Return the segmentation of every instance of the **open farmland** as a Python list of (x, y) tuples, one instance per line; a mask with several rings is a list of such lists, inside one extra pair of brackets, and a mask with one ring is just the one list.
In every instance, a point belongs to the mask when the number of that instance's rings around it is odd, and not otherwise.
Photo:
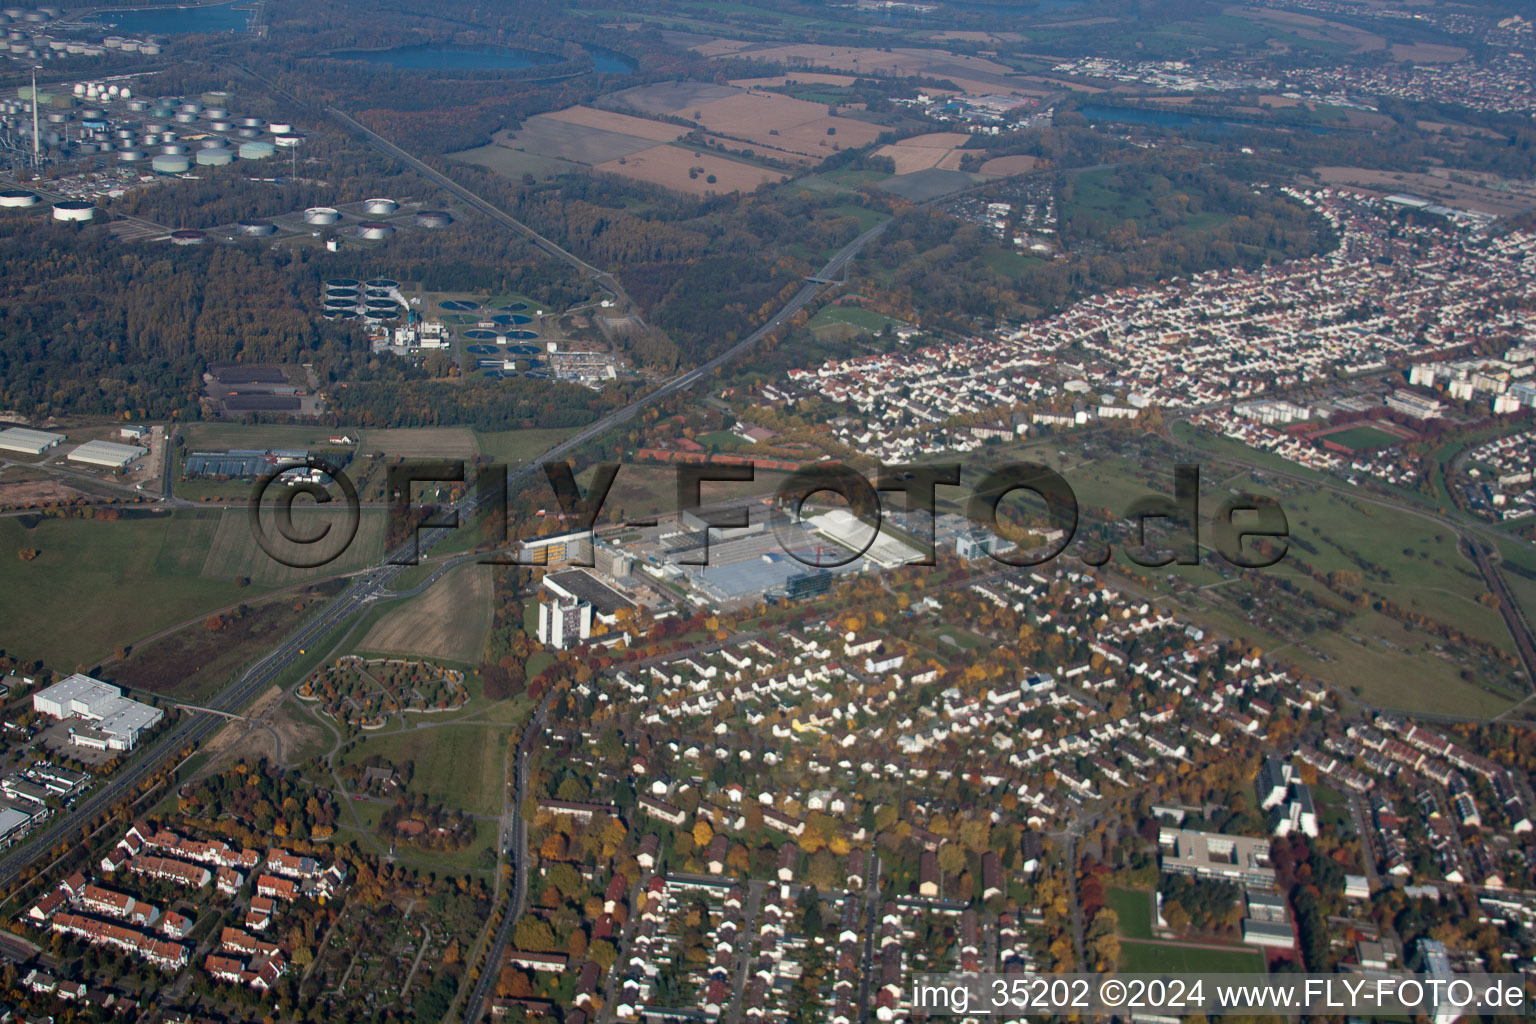
[(916, 136), (881, 147), (873, 155), (892, 158), (896, 175), (907, 174), (932, 168), (947, 170), (959, 170), (960, 150), (971, 138), (969, 134), (954, 132), (942, 132)]
[(674, 141), (686, 134), (687, 130), (679, 126), (585, 106), (577, 106), (538, 116), (547, 119), (586, 127), (596, 130), (649, 140), (655, 142), (669, 142)]
[(452, 570), (421, 594), (392, 609), (377, 622), (357, 646), (363, 651), (439, 658), (460, 662), (476, 662), (481, 657), (491, 622), (491, 566), (470, 563)]
[(1043, 91), (1037, 83), (1022, 79), (1008, 66), (986, 58), (951, 53), (944, 50), (924, 48), (894, 48), (856, 47), (815, 44), (796, 44), (747, 48), (740, 55), (786, 64), (805, 63), (851, 73), (901, 77), (922, 76), (947, 80), (964, 90), (981, 93), (998, 92), (1038, 95)]
[(366, 453), (381, 452), (388, 457), (445, 458), (470, 458), (479, 453), (474, 433), (467, 427), (424, 427), (420, 428), (397, 428), (371, 429), (363, 431), (360, 441), (360, 450)]
[[(249, 512), (244, 508), (231, 508), (224, 511), (201, 568), (204, 579), (231, 581), (248, 578), (257, 586), (283, 586), (311, 579), (323, 578), (354, 570), (377, 561), (382, 557), (385, 514), (378, 510), (364, 510), (360, 515), (356, 536), (330, 563), (311, 569), (294, 568), (284, 564), (262, 549), (253, 535)], [(339, 542), (332, 545), (329, 537), (319, 545), (306, 545), (286, 541), (273, 524), (267, 524), (275, 553), (292, 560), (311, 559), (318, 553), (328, 553), (336, 549), (345, 531), (345, 512), (339, 509), (306, 507), (300, 502), (293, 507), (294, 533), (303, 537), (313, 537), (328, 527)]]
[(672, 112), (676, 116), (688, 117), (709, 131), (733, 139), (747, 140), (759, 146), (782, 151), (805, 161), (819, 163), (840, 149), (867, 145), (879, 137), (882, 129), (877, 125), (842, 117), (828, 116), (826, 106), (777, 94), (757, 91), (738, 91), (733, 94)]
[(752, 190), (764, 183), (777, 183), (789, 177), (782, 172), (743, 163), (718, 156), (664, 144), (625, 158), (596, 166), (595, 170), (621, 175), (684, 192), (700, 195)]
[[(0, 620), (8, 623), (15, 653), (63, 666), (89, 665), (110, 654), (115, 643), (140, 638), (250, 596), (229, 581), (201, 578), (197, 575), (215, 534), (217, 519), (199, 511), (170, 514), (133, 514), (114, 521), (20, 517), (0, 518), (0, 543), (5, 545), (8, 561), (4, 586), (0, 586)], [(38, 552), (32, 559), (18, 559), (15, 553), (23, 548)]]

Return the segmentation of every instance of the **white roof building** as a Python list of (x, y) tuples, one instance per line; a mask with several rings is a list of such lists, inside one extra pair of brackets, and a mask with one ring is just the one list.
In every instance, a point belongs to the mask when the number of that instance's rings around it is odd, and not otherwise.
[(73, 731), (75, 742), (100, 749), (131, 750), (141, 734), (161, 721), (164, 712), (154, 707), (123, 697), (120, 688), (85, 675), (77, 673), (34, 695), (34, 711), (59, 719), (80, 718), (92, 723), (91, 728)]
[(0, 430), (0, 450), (36, 455), (40, 455), (48, 449), (56, 446), (65, 440), (65, 435), (17, 427)]
[(125, 445), (107, 441), (93, 440), (81, 445), (65, 457), (70, 461), (114, 469), (123, 468), (148, 453), (148, 449), (133, 445)]

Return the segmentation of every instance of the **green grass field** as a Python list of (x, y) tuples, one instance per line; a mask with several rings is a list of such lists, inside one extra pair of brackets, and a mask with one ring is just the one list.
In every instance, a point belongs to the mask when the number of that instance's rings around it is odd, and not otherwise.
[(416, 725), (410, 730), (369, 735), (348, 754), (344, 761), (359, 761), (374, 753), (394, 762), (409, 760), (414, 763), (414, 776), (410, 784), (410, 791), (424, 793), (430, 801), (474, 813), (497, 814), (502, 810), (502, 793), (508, 730), (476, 724), (434, 726), (432, 722)]
[(1152, 939), (1153, 906), (1151, 893), (1143, 890), (1110, 888), (1105, 891), (1108, 904), (1116, 913), (1119, 920), (1119, 933), (1123, 938)]
[(820, 310), (809, 322), (807, 326), (814, 330), (836, 325), (844, 325), (851, 326), (870, 333), (877, 333), (889, 324), (895, 323), (889, 318), (876, 312), (853, 305), (829, 305)]
[(336, 428), (317, 425), (267, 424), (248, 425), (235, 423), (200, 422), (187, 424), (181, 428), (180, 433), (186, 451), (208, 450), (290, 448), (324, 449), (335, 448), (328, 442), (331, 436), (346, 435), (355, 439), (360, 435), (356, 428)]
[[(200, 575), (218, 525), (217, 518), (196, 512), (106, 521), (44, 519), (29, 527), (23, 518), (0, 519), (0, 551), (5, 557), (4, 585), (0, 587), (0, 622), (4, 622), (6, 650), (25, 659), (40, 658), (57, 670), (71, 671), (78, 665), (92, 666), (115, 648), (217, 608), (233, 604), (251, 593), (236, 586), (232, 578), (214, 579)], [(40, 551), (35, 560), (21, 561), (16, 553), (25, 547)]]
[(478, 432), (476, 436), (481, 454), (488, 456), (495, 462), (510, 466), (517, 466), (537, 457), (570, 435), (573, 431), (562, 428), (546, 428), (490, 432)]
[(1234, 948), (1230, 950), (1213, 948), (1180, 946), (1168, 943), (1122, 941), (1119, 966), (1123, 971), (1133, 973), (1264, 973), (1264, 959), (1258, 952)]

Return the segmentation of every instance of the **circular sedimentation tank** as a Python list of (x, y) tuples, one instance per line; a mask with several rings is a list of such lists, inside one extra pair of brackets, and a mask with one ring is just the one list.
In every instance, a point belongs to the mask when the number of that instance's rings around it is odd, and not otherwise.
[(325, 207), (316, 207), (305, 210), (304, 219), (306, 223), (314, 225), (332, 225), (340, 221), (341, 217), (338, 211), (333, 208)]
[(358, 280), (352, 279), (330, 279), (325, 282), (327, 288), (357, 288), (362, 284)]
[(366, 281), (366, 286), (371, 289), (385, 289), (385, 290), (398, 288), (399, 282), (391, 279), (378, 278)]
[(93, 219), (96, 211), (94, 206), (91, 202), (76, 200), (69, 200), (56, 203), (53, 210), (53, 219), (60, 221), (73, 222), (83, 222)]

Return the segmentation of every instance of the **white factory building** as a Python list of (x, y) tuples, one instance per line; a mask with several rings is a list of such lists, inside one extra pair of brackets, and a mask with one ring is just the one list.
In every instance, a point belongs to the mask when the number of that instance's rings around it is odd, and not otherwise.
[(66, 436), (60, 434), (17, 427), (0, 430), (0, 450), (31, 455), (39, 455), (63, 442)]
[(93, 440), (81, 445), (66, 456), (69, 461), (113, 469), (122, 469), (147, 453), (148, 449), (133, 445), (127, 445), (98, 440)]
[(73, 742), (93, 749), (123, 751), (132, 750), (140, 736), (163, 720), (163, 712), (156, 708), (124, 697), (119, 687), (77, 673), (33, 696), (33, 705), (36, 712), (58, 719), (78, 718), (91, 724), (70, 730)]

